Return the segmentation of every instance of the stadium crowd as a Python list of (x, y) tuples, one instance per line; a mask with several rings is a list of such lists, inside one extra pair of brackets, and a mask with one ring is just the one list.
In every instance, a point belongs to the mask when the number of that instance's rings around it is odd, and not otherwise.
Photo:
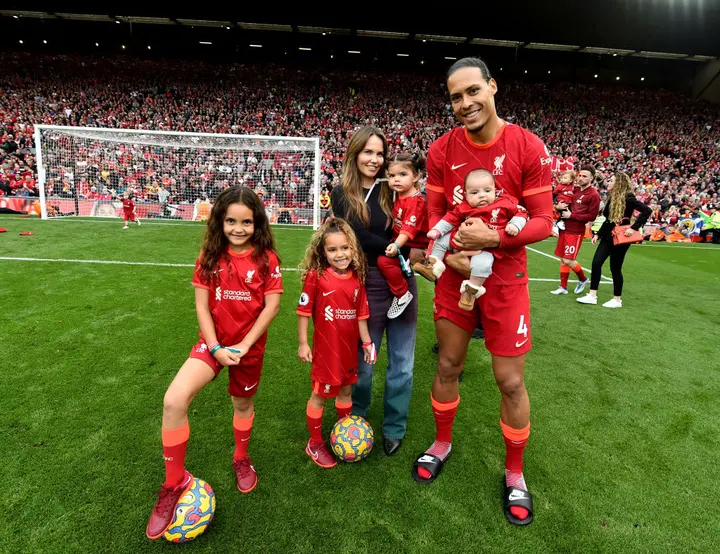
[[(4, 52), (0, 57), (4, 69), (0, 76), (0, 195), (37, 195), (33, 123), (112, 128), (321, 137), (323, 185), (338, 185), (344, 148), (352, 131), (359, 125), (372, 124), (384, 129), (394, 150), (426, 151), (432, 141), (456, 124), (439, 75), (377, 72), (326, 71), (319, 69), (289, 69), (273, 65), (253, 66), (236, 63), (206, 63), (71, 56), (43, 56)], [(621, 170), (633, 177), (638, 198), (652, 207), (654, 222), (718, 204), (720, 160), (720, 108), (695, 102), (680, 93), (613, 86), (550, 83), (530, 84), (500, 79), (497, 104), (500, 117), (522, 125), (539, 135), (561, 168), (590, 162), (604, 179)], [(73, 196), (75, 190), (88, 199), (119, 196), (130, 187), (141, 201), (192, 202), (202, 196), (214, 197), (220, 189), (239, 182), (253, 187), (272, 203), (282, 199), (288, 206), (311, 206), (309, 165), (296, 163), (292, 156), (266, 156), (249, 151), (229, 154), (230, 158), (210, 152), (176, 149), (172, 155), (154, 162), (152, 148), (125, 148), (93, 158), (91, 142), (70, 168), (58, 162), (47, 175), (54, 197)]]

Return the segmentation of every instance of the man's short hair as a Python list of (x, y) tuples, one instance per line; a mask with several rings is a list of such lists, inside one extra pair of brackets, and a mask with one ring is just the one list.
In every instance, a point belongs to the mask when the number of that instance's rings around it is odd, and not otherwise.
[(593, 165), (584, 165), (580, 167), (580, 171), (587, 171), (592, 175), (593, 181), (596, 177), (596, 171)]

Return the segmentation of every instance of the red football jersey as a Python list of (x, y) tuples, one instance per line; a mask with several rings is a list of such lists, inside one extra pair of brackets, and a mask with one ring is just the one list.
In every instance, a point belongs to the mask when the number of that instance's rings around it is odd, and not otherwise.
[(573, 201), (569, 206), (571, 213), (571, 217), (565, 220), (565, 229), (567, 233), (585, 235), (586, 224), (595, 220), (600, 212), (600, 207), (601, 199), (596, 189), (592, 186), (589, 186), (583, 190), (577, 189)]
[[(268, 265), (266, 275), (262, 277), (260, 264), (252, 258), (253, 248), (240, 254), (228, 249), (229, 261), (221, 259), (218, 265), (217, 275), (219, 280), (212, 289), (211, 283), (200, 275), (199, 269), (200, 257), (196, 262), (196, 266), (192, 281), (193, 286), (210, 290), (209, 305), (215, 326), (217, 340), (223, 345), (227, 346), (239, 343), (250, 330), (264, 308), (264, 296), (270, 294), (282, 293), (282, 278), (277, 257), (273, 252), (268, 252)], [(267, 337), (267, 332), (255, 343), (257, 347), (264, 348)], [(205, 340), (201, 332), (200, 339)]]
[(311, 380), (334, 386), (342, 384), (344, 376), (357, 374), (360, 335), (358, 321), (369, 318), (369, 309), (365, 288), (360, 283), (354, 271), (340, 274), (329, 268), (320, 275), (314, 270), (307, 273), (296, 313), (312, 318), (314, 327), (312, 348), (313, 358), (311, 373)]
[(416, 192), (413, 196), (397, 197), (394, 203), (392, 215), (393, 215), (393, 239), (394, 241), (401, 232), (410, 238), (405, 245), (414, 248), (426, 248), (428, 244), (428, 240), (426, 234), (428, 230), (426, 201), (420, 192)]
[(133, 201), (134, 200), (122, 198), (122, 204), (123, 210), (127, 213), (131, 213), (134, 209), (135, 205)]
[(575, 193), (577, 189), (574, 184), (564, 184), (558, 183), (555, 187), (553, 191), (554, 203), (563, 202), (569, 205), (572, 203)]
[[(444, 203), (428, 199), (429, 224), (433, 226), (451, 209), (465, 200), (464, 180), (469, 171), (480, 168), (490, 170), (495, 178), (496, 188), (518, 199), (525, 208), (523, 199), (529, 196), (551, 191), (550, 156), (542, 141), (530, 131), (516, 125), (504, 122), (503, 127), (489, 144), (481, 145), (475, 144), (468, 135), (465, 127), (456, 127), (435, 141), (429, 149), (427, 164), (428, 175), (427, 188), (429, 192), (440, 193), (444, 196)], [(503, 248), (503, 256), (494, 267), (487, 284), (518, 284), (527, 282), (527, 258), (525, 246)], [(548, 223), (552, 212), (552, 205), (547, 206)]]

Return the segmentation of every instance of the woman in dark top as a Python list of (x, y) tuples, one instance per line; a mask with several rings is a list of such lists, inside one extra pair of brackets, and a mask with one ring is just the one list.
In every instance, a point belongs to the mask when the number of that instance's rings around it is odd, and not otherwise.
[(593, 246), (600, 240), (592, 262), (591, 287), (589, 293), (576, 300), (584, 304), (597, 304), (597, 292), (601, 277), (602, 266), (609, 256), (614, 289), (613, 298), (603, 304), (605, 308), (622, 308), (622, 302), (621, 296), (623, 285), (622, 265), (630, 244), (613, 245), (612, 229), (623, 220), (629, 221), (635, 211), (639, 212), (637, 219), (625, 233), (628, 237), (645, 224), (652, 212), (650, 208), (638, 200), (632, 192), (632, 184), (628, 175), (622, 172), (618, 172), (611, 179), (608, 186), (609, 195), (603, 213), (606, 219), (592, 241)]
[[(381, 130), (373, 127), (361, 127), (351, 137), (344, 158), (341, 185), (332, 189), (331, 202), (334, 216), (346, 219), (354, 229), (368, 262), (366, 285), (370, 314), (369, 329), (373, 343), (380, 349), (383, 333), (387, 334), (388, 365), (385, 378), (383, 435), (385, 454), (392, 455), (397, 451), (405, 435), (413, 378), (414, 355), (418, 309), (417, 304), (417, 285), (414, 274), (408, 280), (409, 290), (414, 298), (401, 315), (394, 319), (388, 319), (387, 313), (394, 297), (377, 266), (377, 260), (391, 243), (392, 229), (392, 193), (386, 181), (380, 179), (384, 176), (387, 154), (387, 141)], [(358, 353), (358, 381), (353, 387), (353, 414), (365, 417), (371, 401), (373, 366), (364, 362), (362, 351)], [(409, 260), (409, 248), (402, 248), (401, 253)]]

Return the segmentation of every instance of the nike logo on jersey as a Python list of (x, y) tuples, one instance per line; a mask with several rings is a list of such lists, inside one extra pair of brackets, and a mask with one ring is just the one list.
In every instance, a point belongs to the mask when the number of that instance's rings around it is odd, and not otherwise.
[(322, 293), (324, 297), (325, 297), (335, 292), (335, 290), (333, 290), (331, 291)]
[(248, 391), (254, 388), (258, 383), (256, 381), (256, 383), (249, 387), (247, 386), (245, 386), (245, 391)]
[(457, 165), (452, 164), (451, 169), (454, 171), (468, 164), (467, 163), (466, 161), (465, 163)]
[(516, 348), (518, 348), (524, 345), (529, 339), (525, 339), (524, 341), (520, 342), (516, 342)]
[(513, 490), (508, 497), (509, 502), (510, 501), (514, 501), (522, 499), (529, 499), (528, 495), (524, 492), (519, 490)]

